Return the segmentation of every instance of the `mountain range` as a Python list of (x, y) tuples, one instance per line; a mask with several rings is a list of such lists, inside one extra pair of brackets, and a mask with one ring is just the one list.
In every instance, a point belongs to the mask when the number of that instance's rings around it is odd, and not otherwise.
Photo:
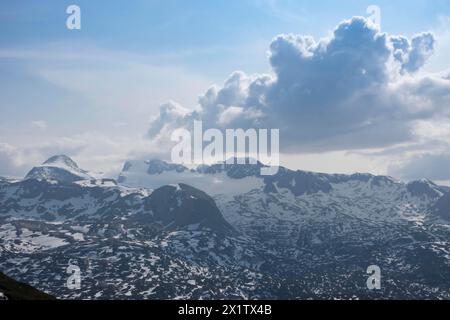
[[(98, 178), (80, 167), (68, 156), (58, 155), (33, 168), (23, 179), (0, 178), (0, 270), (12, 277), (62, 299), (365, 299), (416, 299), (421, 298), (450, 299), (450, 190), (425, 179), (406, 183), (389, 177), (366, 174), (325, 174), (280, 168), (275, 176), (260, 176), (261, 163), (203, 165), (192, 168), (155, 159), (148, 161), (135, 160), (127, 161), (117, 179)], [(369, 290), (366, 285), (367, 268), (375, 264), (381, 268), (381, 290)], [(81, 289), (70, 289), (67, 285), (69, 265), (78, 267), (81, 275)]]

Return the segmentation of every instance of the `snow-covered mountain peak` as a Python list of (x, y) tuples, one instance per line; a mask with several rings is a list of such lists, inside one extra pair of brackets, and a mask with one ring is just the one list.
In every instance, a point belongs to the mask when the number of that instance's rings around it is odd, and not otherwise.
[(42, 165), (45, 166), (63, 167), (73, 169), (79, 169), (79, 168), (76, 162), (74, 161), (69, 157), (65, 155), (55, 155), (46, 160)]
[(42, 165), (32, 168), (25, 178), (27, 179), (44, 180), (61, 182), (66, 183), (71, 183), (77, 181), (95, 179), (85, 170), (79, 168), (75, 161), (74, 161), (69, 157), (65, 155), (58, 155), (50, 157), (48, 160), (46, 160)]
[(432, 198), (437, 198), (442, 197), (443, 193), (440, 187), (438, 186), (433, 182), (427, 179), (421, 179), (419, 180), (410, 182), (406, 185), (407, 189), (412, 195), (419, 196), (426, 196)]
[(203, 191), (185, 184), (181, 184), (163, 186), (153, 191), (147, 203), (152, 209), (153, 215), (156, 220), (160, 221), (169, 229), (191, 225), (197, 225), (205, 227), (220, 233), (233, 233), (234, 229), (223, 217), (221, 212), (217, 207), (213, 199)]
[(124, 165), (121, 173), (119, 177), (119, 182), (125, 182), (126, 176), (133, 175), (156, 175), (160, 174), (164, 172), (172, 172), (170, 171), (180, 173), (185, 171), (189, 169), (182, 165), (169, 163), (165, 161), (157, 159), (150, 160), (132, 160), (126, 161)]
[(191, 169), (179, 164), (173, 164), (158, 160), (131, 160), (126, 162), (118, 178), (118, 183), (128, 186), (135, 187), (144, 187), (154, 189), (167, 185), (175, 185), (180, 183), (184, 183), (205, 191), (210, 195), (221, 194), (238, 194), (247, 192), (256, 188), (260, 188), (263, 184), (263, 179), (255, 174), (257, 170), (259, 176), (259, 170), (256, 165), (228, 165), (218, 164), (209, 166), (205, 165), (200, 166), (196, 169)]
[(166, 171), (170, 171), (183, 172), (188, 169), (184, 166), (179, 164), (174, 164), (166, 162), (162, 160), (157, 159), (153, 159), (151, 160), (146, 162), (148, 166), (147, 171), (148, 174), (160, 174)]

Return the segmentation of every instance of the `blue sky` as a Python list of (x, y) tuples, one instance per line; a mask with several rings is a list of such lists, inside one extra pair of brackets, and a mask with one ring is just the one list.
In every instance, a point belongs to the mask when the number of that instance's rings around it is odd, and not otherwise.
[[(434, 72), (450, 69), (448, 37), (450, 2), (442, 0), (428, 1), (424, 0), (402, 1), (299, 1), (291, 0), (183, 1), (179, 0), (149, 1), (140, 0), (132, 1), (49, 1), (2, 1), (0, 5), (0, 161), (3, 175), (20, 175), (37, 161), (42, 161), (52, 153), (66, 152), (89, 168), (99, 169), (106, 164), (111, 172), (118, 169), (126, 157), (142, 156), (150, 143), (143, 138), (152, 119), (158, 116), (160, 105), (172, 100), (189, 109), (197, 106), (197, 98), (213, 84), (221, 85), (233, 71), (241, 70), (248, 74), (275, 73), (267, 56), (273, 38), (280, 34), (312, 35), (316, 40), (329, 36), (341, 22), (354, 16), (367, 16), (366, 9), (371, 4), (379, 5), (381, 11), (381, 31), (411, 38), (420, 32), (433, 31), (438, 44), (434, 54), (423, 67), (423, 71)], [(392, 169), (386, 165), (386, 159), (371, 155), (374, 151), (349, 147), (348, 149), (311, 151), (286, 155), (286, 164), (292, 167), (321, 171), (341, 172), (368, 171), (385, 174), (392, 171), (409, 178), (404, 169), (409, 160), (399, 155), (391, 156)], [(68, 30), (66, 26), (66, 7), (71, 4), (80, 5), (82, 30)], [(431, 154), (439, 152), (439, 161), (448, 150), (443, 147), (423, 154), (429, 164)], [(375, 152), (385, 154), (391, 145)], [(440, 180), (450, 180), (445, 173)]]
[[(280, 33), (299, 33), (321, 37), (331, 30), (342, 20), (357, 15), (365, 16), (367, 7), (373, 3), (381, 7), (383, 30), (396, 34), (410, 35), (437, 27), (439, 17), (450, 14), (450, 2), (443, 0), (432, 1), (432, 6), (428, 0), (400, 1), (363, 1), (359, 0), (333, 1), (268, 0), (194, 1), (167, 0), (161, 1), (144, 0), (126, 1), (28, 1), (18, 1), (0, 1), (0, 39), (3, 47), (10, 48), (39, 46), (60, 41), (71, 41), (92, 43), (110, 50), (124, 50), (132, 52), (170, 54), (178, 53), (183, 54), (183, 63), (214, 75), (241, 67), (236, 51), (241, 47), (246, 48), (252, 44), (259, 45), (270, 42), (271, 38)], [(65, 26), (66, 15), (65, 10), (69, 4), (78, 4), (82, 10), (82, 30), (78, 32), (68, 31)], [(266, 61), (264, 53), (253, 52), (256, 56), (256, 64), (246, 57), (251, 66), (243, 65), (250, 72), (260, 72)], [(227, 64), (216, 63), (226, 60)], [(215, 65), (212, 71), (210, 63)]]

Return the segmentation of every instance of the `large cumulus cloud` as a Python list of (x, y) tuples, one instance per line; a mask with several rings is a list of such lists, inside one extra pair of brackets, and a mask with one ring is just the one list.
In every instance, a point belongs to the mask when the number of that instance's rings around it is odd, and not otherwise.
[(188, 112), (182, 107), (173, 103), (162, 107), (160, 114), (151, 124), (148, 135), (151, 139), (160, 138), (162, 133), (181, 127), (189, 128), (194, 119), (203, 120), (205, 128), (280, 128), (280, 146), (283, 152), (304, 152), (379, 148), (413, 140), (415, 136), (414, 124), (418, 120), (447, 117), (450, 98), (450, 81), (448, 75), (424, 75), (420, 71), (433, 51), (435, 44), (434, 36), (430, 33), (421, 33), (411, 38), (383, 33), (366, 18), (356, 17), (339, 24), (330, 37), (318, 40), (307, 36), (291, 34), (276, 36), (270, 45), (269, 58), (273, 73), (266, 75), (248, 75), (242, 72), (234, 72), (221, 87), (213, 86), (200, 96), (198, 105), (194, 111)]

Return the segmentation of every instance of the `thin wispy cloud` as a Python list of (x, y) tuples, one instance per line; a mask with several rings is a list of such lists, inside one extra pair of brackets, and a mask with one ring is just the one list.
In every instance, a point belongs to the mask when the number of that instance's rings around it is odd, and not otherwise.
[(255, 0), (254, 2), (259, 9), (283, 21), (293, 23), (304, 22), (308, 20), (307, 16), (307, 12), (303, 9), (299, 8), (298, 4), (294, 1), (272, 0)]

